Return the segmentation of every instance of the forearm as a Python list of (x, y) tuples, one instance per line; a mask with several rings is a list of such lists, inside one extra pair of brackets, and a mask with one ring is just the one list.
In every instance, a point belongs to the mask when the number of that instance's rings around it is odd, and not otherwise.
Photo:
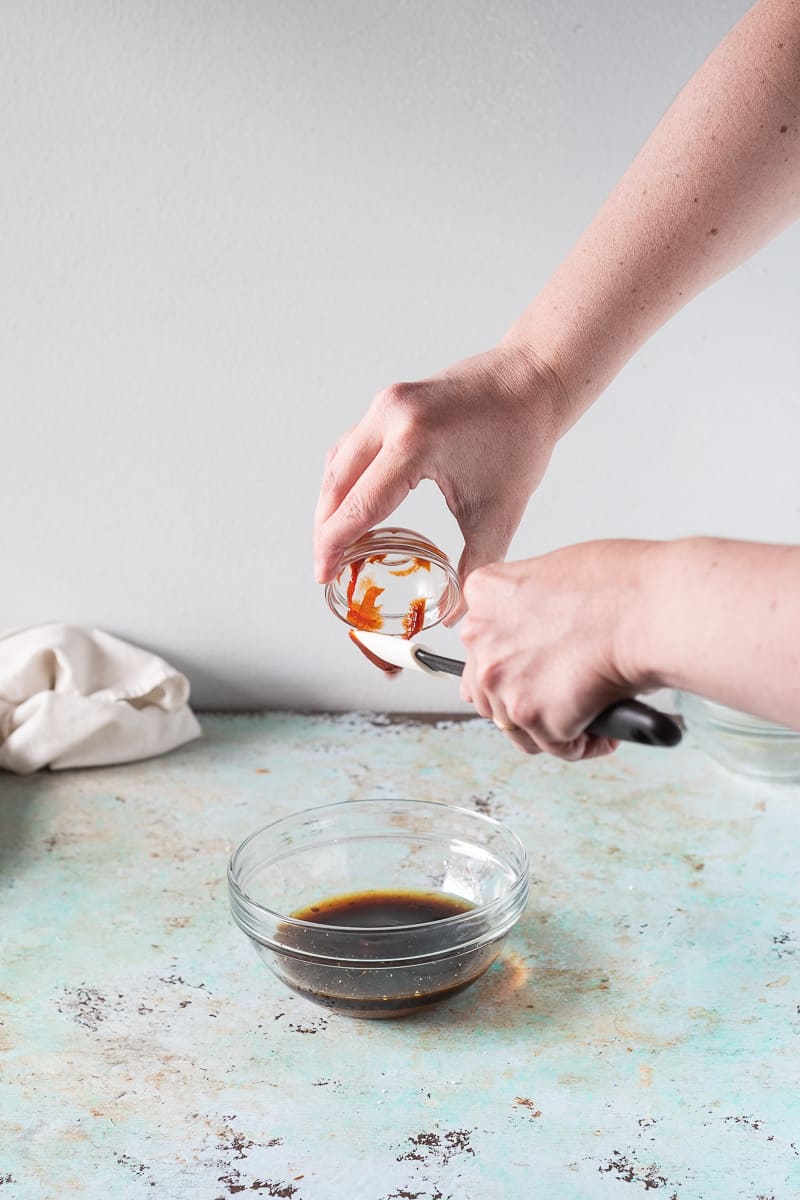
[(796, 0), (761, 0), (732, 30), (678, 96), (588, 229), (528, 310), (513, 327), (505, 340), (526, 346), (553, 369), (564, 387), (570, 424), (599, 395), (635, 351), (689, 299), (750, 256), (800, 214), (800, 3)]
[(800, 729), (800, 547), (699, 538), (651, 544), (641, 563), (643, 606), (635, 618), (635, 628), (628, 628), (623, 636), (634, 649), (634, 673), (644, 685), (677, 687), (764, 717)]

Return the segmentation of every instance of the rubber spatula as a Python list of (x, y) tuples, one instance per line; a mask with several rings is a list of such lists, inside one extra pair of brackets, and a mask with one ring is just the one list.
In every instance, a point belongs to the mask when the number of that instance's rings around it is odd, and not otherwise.
[[(674, 747), (680, 743), (682, 736), (681, 728), (674, 719), (667, 714), (635, 699), (625, 699), (612, 704), (595, 717), (586, 728), (585, 732), (590, 735), (658, 747)], [(442, 677), (449, 675), (461, 676), (465, 665), (463, 661), (439, 655), (420, 643), (389, 635), (362, 631), (352, 629), (350, 635), (377, 665), (389, 669), (412, 669), (431, 676)]]

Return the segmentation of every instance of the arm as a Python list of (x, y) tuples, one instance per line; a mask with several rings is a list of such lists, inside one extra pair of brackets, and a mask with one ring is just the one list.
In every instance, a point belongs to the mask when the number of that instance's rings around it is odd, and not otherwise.
[(637, 673), (644, 686), (667, 686), (689, 691), (800, 730), (800, 547), (697, 538), (662, 544), (655, 550), (645, 612), (638, 636), (633, 629), (628, 633)]
[(640, 691), (666, 686), (687, 690), (800, 730), (800, 548), (699, 538), (667, 542), (605, 541), (570, 547), (537, 559), (490, 566), (471, 575), (466, 588), (469, 610), (461, 633), (468, 652), (461, 693), (482, 713), (504, 727), (517, 726), (513, 738), (524, 751), (546, 750), (568, 759), (591, 757), (614, 748), (604, 739), (587, 738), (582, 731), (607, 704)]
[(573, 420), (597, 397), (637, 349), (689, 299), (749, 257), (800, 214), (800, 4), (795, 0), (761, 0), (732, 30), (683, 89), (581, 239), (506, 339), (535, 347), (557, 373), (570, 400)]
[(682, 91), (573, 251), (498, 347), (423, 382), (394, 385), (377, 396), (363, 420), (333, 448), (326, 467), (315, 522), (316, 575), (323, 582), (335, 573), (343, 547), (371, 526), (385, 519), (423, 477), (436, 480), (465, 537), (461, 574), (504, 556), (529, 498), (545, 470), (555, 443), (651, 334), (694, 295), (741, 262), (800, 213), (800, 3), (796, 0), (760, 0), (728, 35)]

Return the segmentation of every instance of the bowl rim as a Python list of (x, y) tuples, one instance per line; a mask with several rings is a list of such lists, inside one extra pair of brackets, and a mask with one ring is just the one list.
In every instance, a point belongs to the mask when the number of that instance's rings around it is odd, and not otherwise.
[(681, 690), (675, 690), (676, 703), (687, 724), (696, 726), (700, 724), (716, 732), (766, 740), (800, 740), (800, 731), (773, 721), (731, 707), (697, 694)]
[[(419, 800), (400, 797), (376, 797), (330, 802), (290, 813), (253, 831), (233, 850), (228, 860), (227, 879), (230, 893), (247, 906), (289, 926), (317, 931), (334, 930), (339, 934), (356, 934), (371, 933), (390, 934), (412, 930), (421, 931), (432, 927), (456, 929), (508, 906), (509, 902), (517, 900), (520, 891), (528, 888), (530, 867), (527, 851), (519, 836), (505, 824), (488, 815), (442, 801)], [(276, 826), (293, 821), (301, 817), (357, 805), (376, 805), (399, 803), (424, 808), (445, 809), (490, 827), (508, 837), (518, 854), (521, 864), (508, 888), (503, 894), (484, 904), (476, 906), (464, 912), (433, 920), (405, 925), (390, 925), (377, 927), (328, 925), (322, 922), (310, 922), (284, 914), (253, 899), (238, 883), (234, 876), (237, 858), (255, 838)]]

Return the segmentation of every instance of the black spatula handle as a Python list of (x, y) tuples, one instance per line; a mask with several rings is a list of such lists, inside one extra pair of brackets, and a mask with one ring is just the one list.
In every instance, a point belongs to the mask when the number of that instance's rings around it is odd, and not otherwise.
[(586, 730), (588, 734), (599, 737), (606, 737), (646, 745), (662, 747), (674, 747), (680, 743), (682, 736), (681, 728), (672, 717), (637, 700), (624, 700), (608, 706), (590, 723)]
[[(588, 734), (599, 737), (606, 737), (639, 744), (660, 747), (673, 747), (679, 744), (682, 738), (681, 727), (670, 716), (639, 701), (631, 699), (620, 701), (609, 706), (590, 723), (586, 730)], [(442, 656), (419, 647), (415, 653), (420, 662), (438, 672), (461, 676), (465, 667), (463, 661)]]

